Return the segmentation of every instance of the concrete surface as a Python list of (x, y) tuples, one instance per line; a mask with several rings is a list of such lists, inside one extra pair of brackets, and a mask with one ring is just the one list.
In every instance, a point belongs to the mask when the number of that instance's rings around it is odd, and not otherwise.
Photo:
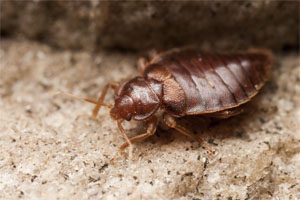
[(276, 50), (299, 47), (299, 28), (300, 18), (299, 14), (300, 2), (295, 0), (289, 1), (278, 0), (274, 1), (266, 0), (250, 0), (238, 1), (234, 0), (218, 1), (179, 1), (175, 2), (165, 1), (116, 1), (85, 0), (81, 1), (63, 1), (59, 0), (45, 1), (29, 0), (25, 1), (13, 0), (1, 0), (0, 5), (1, 36), (24, 37), (45, 42), (57, 47), (66, 48), (93, 50), (100, 47), (137, 50), (160, 48), (164, 49), (193, 44), (205, 49), (234, 49), (254, 47), (264, 47)]
[[(102, 52), (91, 54), (81, 51), (76, 52), (57, 50), (38, 43), (22, 41), (2, 40), (0, 44), (0, 67), (1, 71), (0, 92), (0, 199), (153, 199), (296, 199), (300, 199), (300, 62), (299, 55), (278, 55), (272, 78), (260, 95), (248, 105), (247, 113), (228, 120), (216, 122), (208, 122), (199, 118), (185, 120), (186, 124), (191, 126), (199, 136), (203, 134), (209, 143), (216, 151), (216, 155), (209, 155), (196, 143), (169, 131), (160, 131), (151, 140), (135, 145), (131, 160), (117, 154), (118, 146), (123, 143), (115, 123), (110, 119), (107, 108), (102, 110), (97, 121), (91, 119), (90, 115), (92, 108), (90, 104), (55, 94), (60, 90), (71, 92), (78, 95), (95, 97), (106, 82), (112, 80), (118, 81), (122, 79), (129, 78), (137, 74), (135, 66), (138, 55)], [(110, 95), (106, 101), (112, 100)], [(128, 132), (134, 134), (134, 130)]]

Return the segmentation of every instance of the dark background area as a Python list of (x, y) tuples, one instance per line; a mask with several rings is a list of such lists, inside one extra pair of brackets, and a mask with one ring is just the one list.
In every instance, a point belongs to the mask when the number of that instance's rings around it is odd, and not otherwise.
[(244, 1), (210, 1), (192, 2), (188, 1), (178, 2), (146, 2), (135, 2), (87, 1), (7, 1), (3, 0), (0, 4), (1, 8), (1, 37), (21, 37), (45, 42), (53, 46), (61, 48), (96, 50), (103, 48), (123, 50), (133, 50), (137, 51), (149, 49), (166, 49), (180, 46), (195, 45), (203, 49), (216, 50), (230, 50), (243, 49), (251, 47), (263, 47), (270, 48), (276, 51), (287, 50), (297, 50), (299, 46), (299, 1), (269, 1), (265, 0), (259, 1), (248, 0)]

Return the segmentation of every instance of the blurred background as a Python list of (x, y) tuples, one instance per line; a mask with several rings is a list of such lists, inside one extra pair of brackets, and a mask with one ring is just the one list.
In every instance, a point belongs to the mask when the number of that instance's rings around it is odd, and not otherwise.
[(157, 1), (144, 1), (140, 2), (132, 1), (102, 1), (98, 0), (84, 1), (62, 1), (58, 0), (48, 1), (4, 1), (0, 3), (1, 9), (1, 37), (21, 37), (44, 42), (56, 47), (67, 49), (80, 49), (95, 50), (102, 48), (137, 51), (156, 48), (166, 49), (179, 46), (196, 45), (204, 49), (223, 50), (256, 47), (266, 47), (277, 51), (286, 50), (297, 50), (299, 46), (299, 1), (273, 1), (267, 0), (255, 1), (251, 0), (239, 1), (185, 1), (179, 2)]
[[(195, 1), (113, 1), (87, 0), (83, 1), (59, 0), (46, 1), (38, 0), (0, 0), (0, 199), (123, 199), (136, 200), (179, 199), (198, 200), (225, 199), (229, 200), (244, 199), (300, 199), (300, 76), (299, 35), (300, 1), (257, 0)], [(96, 121), (90, 118), (93, 105), (57, 94), (60, 90), (78, 95), (96, 98), (106, 83), (113, 81), (120, 82), (138, 75), (136, 64), (139, 57), (144, 56), (151, 50), (162, 50), (189, 45), (198, 46), (201, 50), (232, 52), (243, 49), (263, 47), (274, 52), (275, 60), (270, 80), (256, 97), (250, 101), (243, 114), (226, 120), (208, 123), (204, 118), (184, 119), (185, 125), (195, 132), (195, 136), (202, 137), (217, 153), (211, 156), (197, 143), (170, 131), (159, 131), (151, 138), (134, 146), (131, 158), (118, 154), (119, 147), (124, 141), (107, 109), (102, 108)], [(131, 128), (137, 125), (132, 122), (127, 134), (131, 136), (141, 133)], [(106, 98), (107, 103), (113, 102), (113, 91)]]

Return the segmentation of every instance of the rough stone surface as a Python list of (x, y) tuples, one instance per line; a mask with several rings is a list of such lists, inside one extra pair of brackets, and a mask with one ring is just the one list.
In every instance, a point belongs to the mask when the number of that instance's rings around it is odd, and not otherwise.
[[(126, 158), (117, 154), (118, 147), (123, 141), (118, 132), (116, 125), (110, 118), (106, 109), (102, 110), (97, 121), (90, 119), (92, 105), (56, 94), (61, 90), (84, 96), (95, 96), (107, 81), (112, 80), (116, 81), (134, 76), (137, 72), (135, 66), (137, 55), (100, 52), (92, 55), (85, 52), (58, 51), (37, 43), (23, 41), (1, 40), (0, 59), (1, 74), (0, 88), (0, 199), (100, 199), (273, 199), (300, 199), (300, 60), (298, 55), (278, 55), (272, 78), (260, 95), (249, 104), (246, 113), (228, 120), (211, 123), (199, 118), (185, 120), (199, 136), (203, 134), (217, 153), (211, 156), (196, 143), (169, 131), (160, 131), (151, 139), (134, 146), (132, 158)], [(107, 101), (113, 100), (109, 96)], [(132, 128), (131, 135), (135, 132)]]
[(190, 45), (197, 45), (204, 49), (235, 49), (261, 46), (277, 50), (299, 47), (299, 13), (300, 1), (271, 1), (267, 0), (257, 1), (252, 0), (240, 1), (203, 1), (161, 2), (147, 1), (139, 2), (121, 1), (117, 2), (92, 0), (88, 1), (62, 1), (58, 0), (50, 1), (5, 1), (0, 2), (1, 13), (0, 11), (1, 35), (6, 36), (15, 36), (31, 38), (46, 42), (58, 47), (66, 48), (96, 50), (101, 47), (137, 50), (158, 48), (167, 49), (171, 47)]

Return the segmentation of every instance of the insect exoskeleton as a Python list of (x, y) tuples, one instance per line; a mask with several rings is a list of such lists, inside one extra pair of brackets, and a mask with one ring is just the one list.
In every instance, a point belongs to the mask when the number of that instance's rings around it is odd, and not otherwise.
[[(243, 52), (231, 54), (202, 52), (195, 49), (176, 49), (164, 53), (158, 54), (146, 62), (141, 62), (139, 67), (141, 75), (121, 84), (107, 84), (100, 94), (98, 100), (93, 100), (89, 98), (85, 98), (85, 100), (96, 104), (93, 114), (95, 118), (101, 106), (108, 106), (103, 102), (109, 87), (115, 88), (115, 102), (111, 109), (111, 117), (117, 121), (118, 126), (126, 141), (121, 147), (122, 149), (133, 143), (141, 141), (151, 136), (155, 133), (159, 121), (163, 121), (165, 125), (191, 138), (202, 142), (201, 138), (196, 137), (189, 130), (177, 123), (176, 118), (190, 115), (209, 116), (220, 118), (227, 118), (236, 115), (240, 113), (240, 106), (251, 100), (259, 91), (268, 79), (270, 73), (273, 60), (272, 53), (264, 49), (254, 49)], [(131, 138), (128, 138), (122, 126), (122, 121), (131, 119), (147, 123), (147, 130), (144, 134), (139, 134)], [(156, 114), (158, 110), (163, 112), (161, 119), (157, 118)]]

